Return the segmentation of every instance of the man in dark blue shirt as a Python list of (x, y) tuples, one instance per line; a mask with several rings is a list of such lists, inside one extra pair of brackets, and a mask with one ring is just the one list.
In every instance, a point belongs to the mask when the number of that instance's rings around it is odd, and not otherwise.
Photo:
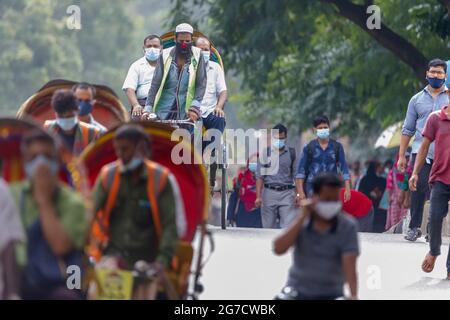
[(345, 185), (344, 201), (348, 201), (351, 195), (350, 190), (350, 176), (348, 167), (346, 162), (344, 150), (342, 144), (330, 138), (330, 124), (329, 119), (325, 116), (320, 116), (313, 120), (314, 131), (317, 136), (317, 138), (306, 144), (303, 150), (301, 159), (299, 163), (296, 178), (297, 198), (297, 204), (308, 196), (312, 195), (312, 179), (320, 173), (330, 172), (342, 174)]

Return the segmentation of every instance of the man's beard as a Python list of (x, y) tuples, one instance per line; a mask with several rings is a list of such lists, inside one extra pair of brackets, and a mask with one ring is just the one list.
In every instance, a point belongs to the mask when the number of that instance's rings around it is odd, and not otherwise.
[(185, 57), (188, 57), (190, 55), (191, 51), (191, 44), (182, 44), (177, 42), (176, 45), (176, 52), (181, 55)]

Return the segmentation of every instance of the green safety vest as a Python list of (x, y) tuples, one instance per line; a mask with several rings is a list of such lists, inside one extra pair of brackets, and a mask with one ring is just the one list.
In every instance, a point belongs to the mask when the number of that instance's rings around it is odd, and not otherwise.
[[(185, 107), (186, 113), (191, 106), (193, 99), (194, 101), (196, 78), (197, 68), (199, 64), (199, 60), (201, 57), (201, 49), (193, 46), (192, 51), (191, 61), (189, 67), (189, 80)], [(163, 50), (162, 55), (163, 55), (164, 71), (161, 84), (157, 92), (154, 103), (154, 112), (157, 112), (158, 108), (158, 103), (162, 94), (163, 89), (169, 73), (171, 64), (173, 60), (173, 55), (172, 57), (171, 52), (175, 48), (168, 48)]]

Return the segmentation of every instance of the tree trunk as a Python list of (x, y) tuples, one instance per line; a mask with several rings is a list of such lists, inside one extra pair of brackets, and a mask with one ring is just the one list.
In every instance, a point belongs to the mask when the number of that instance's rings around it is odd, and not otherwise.
[(381, 45), (393, 53), (402, 61), (412, 68), (416, 76), (421, 82), (425, 84), (425, 75), (427, 68), (428, 60), (422, 53), (422, 52), (407, 40), (392, 30), (381, 21), (381, 29), (369, 29), (366, 24), (369, 16), (366, 12), (366, 7), (362, 5), (357, 5), (347, 0), (322, 0), (320, 1), (334, 4), (338, 9), (338, 13), (354, 23), (373, 38)]

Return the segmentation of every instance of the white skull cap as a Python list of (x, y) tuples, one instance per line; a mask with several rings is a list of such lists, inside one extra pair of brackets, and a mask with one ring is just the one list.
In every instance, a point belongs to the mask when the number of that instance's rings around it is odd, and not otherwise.
[(188, 33), (193, 34), (193, 28), (190, 24), (186, 23), (182, 23), (178, 25), (177, 24), (175, 31), (175, 33)]

